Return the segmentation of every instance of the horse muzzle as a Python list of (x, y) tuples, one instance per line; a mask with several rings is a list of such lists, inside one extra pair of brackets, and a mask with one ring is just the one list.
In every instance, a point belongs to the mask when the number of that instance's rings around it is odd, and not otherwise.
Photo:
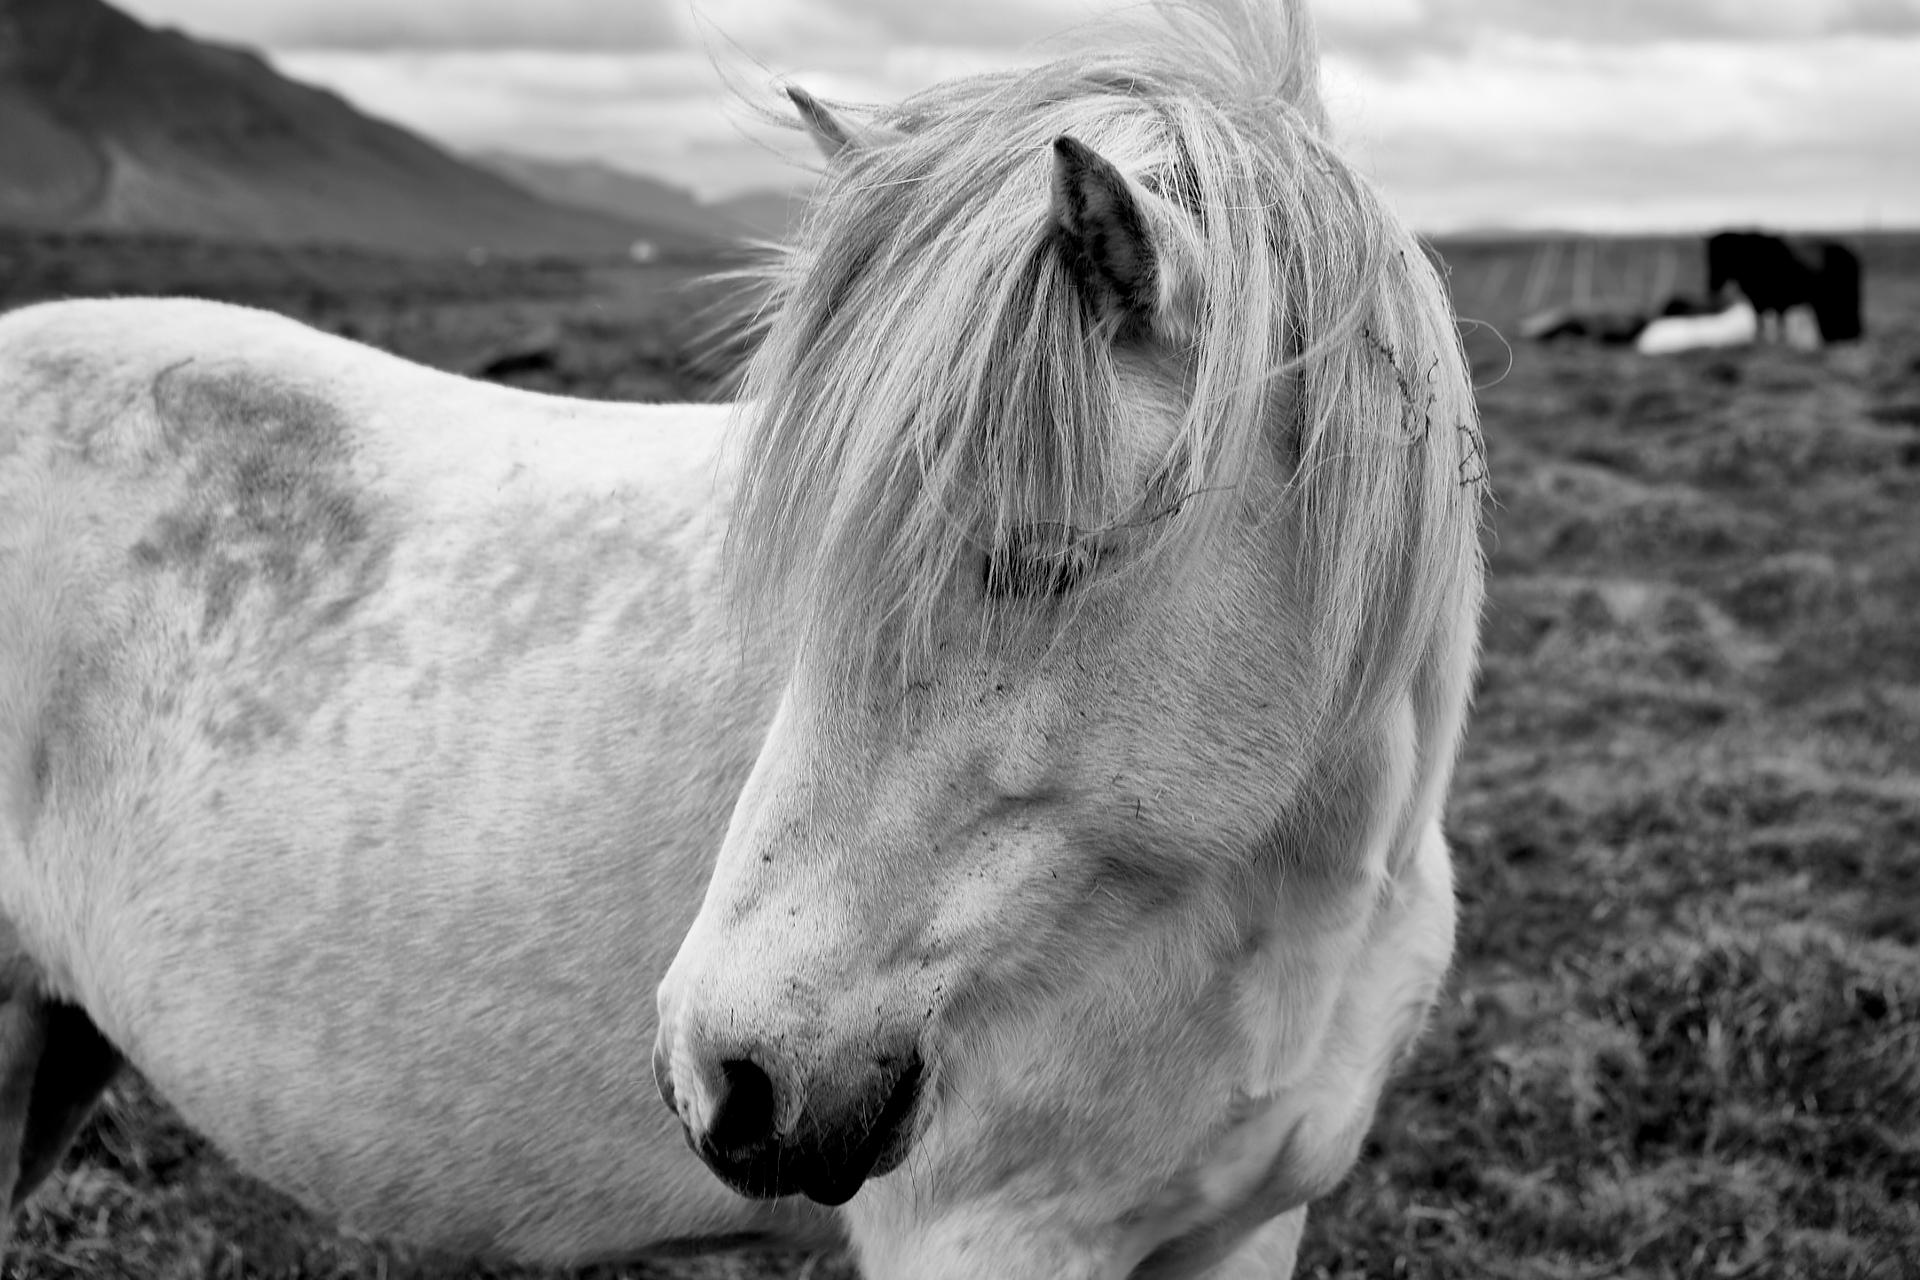
[(738, 1046), (671, 1059), (662, 1044), (654, 1052), (654, 1076), (665, 1104), (679, 1116), (688, 1145), (720, 1180), (744, 1197), (769, 1198), (798, 1194), (830, 1207), (848, 1202), (868, 1178), (884, 1175), (902, 1163), (911, 1148), (922, 1091), (923, 1063), (916, 1048), (870, 1060), (863, 1069), (803, 1083), (763, 1046)]

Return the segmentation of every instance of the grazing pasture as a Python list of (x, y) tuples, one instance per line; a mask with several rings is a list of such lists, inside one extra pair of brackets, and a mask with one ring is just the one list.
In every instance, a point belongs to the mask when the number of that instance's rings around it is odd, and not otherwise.
[[(1810, 354), (1775, 347), (1656, 360), (1583, 344), (1508, 348), (1498, 337), (1528, 306), (1571, 300), (1581, 249), (1557, 250), (1550, 281), (1534, 241), (1477, 241), (1440, 245), (1466, 318), (1497, 505), (1490, 536), (1492, 587), (1478, 705), (1449, 811), (1463, 910), (1458, 971), (1427, 1038), (1388, 1094), (1359, 1170), (1313, 1211), (1299, 1274), (1332, 1277), (1881, 1277), (1920, 1276), (1920, 400), (1920, 239), (1863, 238), (1867, 340)], [(695, 266), (389, 262), (366, 255), (218, 249), (182, 242), (0, 236), (0, 306), (73, 294), (188, 292), (262, 305), (447, 368), (468, 369), (537, 333), (551, 358), (522, 364), (527, 385), (594, 397), (669, 398), (701, 393), (714, 373), (688, 355), (700, 326)], [(477, 1270), (340, 1236), (230, 1168), (128, 1077), (18, 1225), (8, 1277), (249, 1277), (554, 1280), (550, 1274)], [(1633, 293), (1677, 258), (1675, 290), (1703, 288), (1697, 241), (1599, 245), (1585, 288)], [(840, 1259), (734, 1259), (603, 1268), (598, 1277), (849, 1277)]]

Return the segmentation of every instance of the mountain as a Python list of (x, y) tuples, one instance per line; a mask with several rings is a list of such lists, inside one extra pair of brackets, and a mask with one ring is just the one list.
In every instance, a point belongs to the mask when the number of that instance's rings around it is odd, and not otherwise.
[(486, 151), (470, 158), (547, 200), (697, 234), (773, 238), (786, 234), (804, 206), (805, 194), (760, 190), (713, 203), (702, 202), (691, 192), (661, 180), (591, 160), (555, 160), (499, 151)]
[(255, 53), (149, 27), (98, 0), (0, 0), (0, 221), (29, 225), (170, 232), (267, 242), (332, 242), (412, 252), (619, 253), (642, 237), (666, 249), (708, 244), (712, 239), (686, 230), (553, 204), (396, 126), (367, 116), (337, 95), (288, 80)]
[(548, 201), (662, 227), (670, 227), (694, 234), (711, 234), (714, 229), (713, 214), (690, 192), (662, 180), (590, 160), (555, 160), (490, 149), (467, 158)]
[(747, 192), (718, 202), (715, 207), (735, 222), (745, 227), (754, 235), (778, 240), (795, 234), (807, 208), (808, 192), (803, 190), (788, 192), (767, 190)]

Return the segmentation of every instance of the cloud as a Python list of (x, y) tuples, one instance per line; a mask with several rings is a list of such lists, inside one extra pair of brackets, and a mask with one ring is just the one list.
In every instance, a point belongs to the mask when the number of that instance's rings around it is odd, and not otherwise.
[[(1908, 161), (1910, 123), (1920, 119), (1920, 0), (1615, 0), (1594, 6), (1517, 0), (1321, 0), (1333, 115), (1364, 166), (1419, 225), (1680, 225), (1757, 220), (1844, 225), (1872, 218), (1920, 222), (1920, 171)], [(775, 105), (774, 79), (791, 76), (826, 98), (891, 101), (945, 78), (1041, 57), (1108, 15), (1139, 11), (1136, 0), (973, 0), (963, 7), (916, 0), (701, 0), (697, 13), (677, 0), (324, 0), (132, 0), (184, 23), (192, 11), (222, 38), (248, 38), (244, 30), (214, 27), (216, 16), (277, 31), (275, 60), (294, 75), (333, 87), (366, 108), (465, 150), (499, 146), (545, 155), (599, 158), (718, 194), (796, 181), (812, 155), (801, 140), (758, 123), (722, 86), (729, 83)], [(367, 48), (371, 19), (401, 9), (413, 33), (396, 48)]]
[(1511, 37), (1483, 43), (1463, 56), (1432, 55), (1389, 70), (1371, 66), (1363, 59), (1329, 58), (1330, 95), (1350, 134), (1422, 138), (1440, 135), (1476, 140), (1493, 151), (1525, 144), (1577, 145), (1584, 138), (1615, 138), (1655, 149), (1734, 140), (1770, 143), (1881, 139), (1891, 145), (1906, 139), (1920, 110), (1920, 37), (1882, 40), (1848, 35), (1755, 49), (1725, 42), (1670, 43), (1639, 49), (1592, 47), (1568, 42)]
[(666, 178), (711, 195), (793, 183), (804, 175), (797, 162), (811, 157), (807, 149), (782, 131), (769, 129), (721, 92), (714, 69), (703, 51), (677, 50), (627, 54), (544, 51), (372, 54), (349, 50), (308, 50), (272, 54), (274, 65), (292, 78), (333, 89), (363, 108), (463, 151), (501, 149), (560, 158), (597, 159)]
[(1520, 36), (1559, 38), (1591, 45), (1647, 45), (1675, 41), (1772, 42), (1855, 34), (1891, 35), (1920, 34), (1920, 0), (1609, 0), (1605, 3), (1544, 3), (1540, 0), (1328, 0), (1316, 10), (1330, 47), (1354, 54), (1395, 57), (1469, 48), (1483, 40)]
[[(1415, 226), (1429, 232), (1506, 228), (1576, 230), (1594, 232), (1681, 231), (1736, 226), (1846, 230), (1884, 224), (1913, 225), (1920, 220), (1920, 182), (1889, 165), (1890, 157), (1870, 144), (1778, 146), (1743, 143), (1707, 148), (1679, 146), (1659, 151), (1616, 141), (1603, 141), (1574, 153), (1563, 150), (1517, 151), (1488, 155), (1456, 140), (1383, 157), (1376, 171), (1394, 206)], [(1883, 181), (1862, 182), (1860, 174), (1883, 171)]]
[(1364, 57), (1332, 57), (1328, 72), (1335, 116), (1362, 164), (1424, 226), (1469, 224), (1663, 226), (1754, 220), (1846, 226), (1880, 218), (1920, 220), (1920, 173), (1905, 163), (1912, 121), (1920, 117), (1920, 37), (1889, 39), (1853, 35), (1762, 45), (1724, 41), (1673, 41), (1642, 47), (1600, 46), (1516, 36), (1484, 41), (1462, 55), (1435, 53), (1388, 66)]
[(927, 45), (952, 44), (1015, 49), (1108, 18), (1119, 5), (1088, 0), (970, 0), (966, 3), (939, 3), (926, 0), (820, 0), (823, 5), (841, 13), (870, 22), (885, 42)]
[(1478, 33), (1501, 32), (1562, 37), (1600, 44), (1641, 44), (1676, 40), (1777, 41), (1846, 34), (1920, 32), (1920, 0), (1617, 0), (1604, 4), (1541, 4), (1534, 0), (1436, 0), (1434, 22), (1443, 29), (1457, 24)]
[[(181, 25), (199, 34), (273, 48), (461, 50), (522, 48), (621, 51), (700, 46), (715, 32), (765, 53), (792, 49), (807, 57), (909, 45), (955, 44), (1011, 50), (1109, 21), (1116, 12), (1146, 8), (1142, 0), (740, 0), (343, 0), (123, 0), (127, 9), (150, 21)], [(1321, 0), (1313, 8), (1333, 48), (1381, 56), (1465, 47), (1491, 34), (1550, 36), (1604, 44), (1639, 44), (1681, 39), (1774, 41), (1833, 35), (1920, 33), (1920, 0), (1607, 0), (1603, 3), (1551, 3), (1544, 0)]]
[(685, 43), (684, 5), (677, 0), (115, 0), (126, 10), (150, 24), (179, 26), (199, 36), (268, 48), (391, 50), (533, 49), (640, 50), (679, 46)]
[(387, 50), (540, 49), (590, 51), (631, 51), (737, 42), (765, 51), (782, 49), (868, 51), (903, 45), (952, 43), (1013, 49), (1099, 19), (1117, 6), (1110, 0), (972, 0), (964, 6), (916, 0), (593, 0), (117, 0), (130, 12), (148, 23), (180, 26), (197, 35), (272, 49)]

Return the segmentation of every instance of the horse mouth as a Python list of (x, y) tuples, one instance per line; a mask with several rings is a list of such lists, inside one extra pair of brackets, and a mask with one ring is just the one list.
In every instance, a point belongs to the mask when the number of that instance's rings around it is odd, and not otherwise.
[(916, 1132), (915, 1117), (921, 1097), (922, 1065), (917, 1055), (897, 1079), (879, 1111), (873, 1115), (863, 1134), (803, 1132), (786, 1141), (772, 1140), (743, 1149), (721, 1150), (709, 1141), (696, 1141), (690, 1132), (685, 1134), (690, 1147), (723, 1183), (740, 1195), (760, 1200), (799, 1194), (825, 1207), (837, 1207), (851, 1200), (868, 1179), (883, 1176), (901, 1165), (911, 1150)]

